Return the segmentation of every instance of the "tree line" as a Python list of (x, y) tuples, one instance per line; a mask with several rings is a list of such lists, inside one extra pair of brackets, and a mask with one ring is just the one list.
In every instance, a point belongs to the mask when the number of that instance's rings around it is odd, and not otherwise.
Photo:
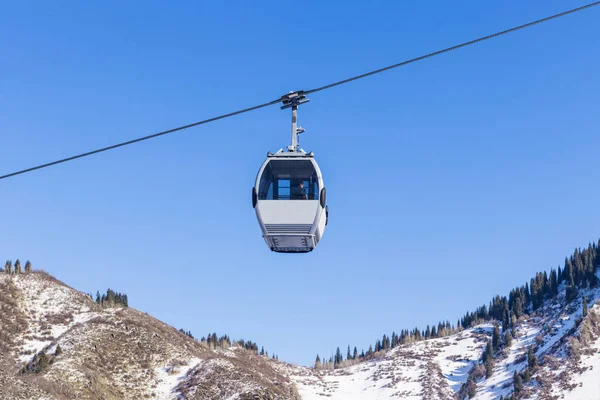
[(31, 261), (27, 260), (24, 266), (24, 270), (21, 266), (21, 262), (18, 258), (13, 264), (11, 260), (7, 260), (5, 264), (3, 269), (0, 269), (0, 271), (8, 274), (15, 275), (23, 273), (28, 273), (32, 272), (32, 266)]
[(557, 269), (551, 268), (550, 272), (539, 272), (524, 285), (511, 290), (508, 296), (496, 296), (490, 301), (489, 306), (482, 305), (473, 312), (467, 312), (457, 323), (463, 328), (468, 328), (483, 322), (491, 320), (501, 321), (503, 327), (512, 328), (523, 314), (535, 311), (543, 305), (545, 300), (550, 300), (558, 296), (560, 285), (564, 283), (564, 288), (567, 301), (571, 301), (577, 298), (580, 289), (597, 287), (599, 282), (596, 273), (600, 265), (599, 242), (591, 244), (585, 249), (577, 248), (570, 257), (566, 257), (562, 269), (559, 265)]
[[(205, 345), (210, 349), (214, 350), (219, 349), (226, 350), (233, 346), (237, 346), (245, 349), (257, 355), (269, 357), (268, 353), (262, 346), (259, 352), (258, 344), (250, 340), (239, 339), (241, 340), (232, 341), (228, 335), (218, 336), (216, 332), (209, 334), (198, 339), (195, 338), (191, 331), (187, 331), (183, 329), (179, 329), (179, 332)], [(271, 358), (278, 360), (278, 356), (274, 353)]]
[(548, 271), (539, 272), (525, 284), (511, 290), (508, 296), (495, 296), (489, 303), (481, 306), (470, 312), (466, 312), (454, 325), (448, 321), (440, 322), (422, 329), (401, 330), (399, 335), (394, 332), (389, 337), (385, 334), (365, 351), (358, 352), (356, 346), (352, 352), (349, 345), (345, 357), (338, 346), (334, 354), (329, 359), (321, 358), (318, 353), (315, 362), (315, 369), (339, 368), (376, 357), (380, 351), (385, 351), (397, 346), (423, 340), (451, 335), (463, 329), (471, 328), (476, 325), (494, 320), (502, 323), (503, 332), (514, 327), (520, 317), (543, 306), (545, 300), (554, 299), (559, 293), (559, 288), (563, 283), (567, 301), (571, 301), (577, 298), (580, 289), (590, 287), (597, 287), (599, 283), (596, 273), (600, 265), (600, 240), (595, 243), (590, 243), (586, 249), (576, 248), (571, 256), (566, 257), (562, 267), (552, 268)]
[[(116, 292), (109, 288), (106, 293), (101, 295), (99, 291), (96, 293), (95, 302), (105, 308), (114, 307), (128, 307), (128, 298), (127, 294)], [(94, 297), (90, 294), (87, 295), (92, 299), (94, 299)]]

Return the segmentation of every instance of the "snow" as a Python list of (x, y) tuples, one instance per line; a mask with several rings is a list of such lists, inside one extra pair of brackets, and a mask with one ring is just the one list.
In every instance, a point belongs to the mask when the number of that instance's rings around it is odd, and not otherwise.
[(525, 324), (517, 329), (517, 336), (513, 341), (506, 358), (497, 360), (491, 377), (482, 381), (478, 385), (477, 393), (475, 397), (476, 400), (493, 400), (498, 399), (501, 395), (507, 397), (513, 390), (513, 377), (515, 369), (520, 372), (528, 364), (526, 359), (520, 363), (516, 363), (516, 360), (525, 353), (529, 345), (532, 344), (540, 329)]
[(235, 351), (238, 348), (234, 346), (233, 346), (223, 352), (223, 355), (227, 357), (234, 357), (236, 356)]
[[(381, 399), (422, 399), (424, 391), (439, 388), (448, 398), (452, 397), (452, 391), (457, 391), (466, 380), (471, 367), (480, 357), (484, 341), (478, 339), (478, 335), (487, 333), (492, 327), (484, 325), (470, 329), (449, 337), (424, 341), (397, 347), (388, 352), (385, 359), (373, 360), (342, 369), (316, 371), (306, 368), (287, 366), (288, 374), (295, 383), (303, 400), (322, 400), (324, 395), (331, 400), (355, 400), (368, 398)], [(438, 378), (436, 368), (441, 371), (442, 376)]]
[(600, 381), (598, 371), (600, 368), (600, 339), (597, 339), (592, 348), (597, 352), (591, 356), (584, 356), (582, 362), (583, 366), (589, 368), (581, 374), (574, 377), (573, 381), (577, 386), (574, 390), (564, 392), (563, 400), (596, 400), (600, 399)]
[[(31, 360), (34, 354), (51, 345), (62, 335), (78, 323), (83, 323), (101, 314), (93, 311), (81, 301), (74, 301), (74, 295), (86, 296), (65, 286), (49, 280), (45, 277), (37, 274), (20, 275), (12, 276), (12, 283), (24, 294), (20, 307), (28, 318), (30, 330), (22, 333), (20, 339), (22, 343), (19, 350), (18, 361), (25, 363)], [(56, 316), (60, 317), (65, 323), (47, 323), (48, 319)], [(72, 304), (77, 304), (80, 306), (76, 308)]]
[[(317, 370), (266, 360), (294, 382), (303, 400), (343, 400), (370, 399), (388, 400), (395, 399), (452, 398), (467, 380), (469, 372), (480, 359), (487, 340), (491, 337), (493, 326), (489, 322), (447, 337), (422, 341), (397, 347), (387, 352), (379, 358), (345, 368), (333, 370)], [(572, 331), (581, 315), (581, 298), (565, 306), (564, 292), (537, 312), (535, 316), (519, 323), (511, 347), (505, 350), (503, 355), (497, 355), (492, 377), (477, 381), (476, 400), (495, 400), (501, 396), (508, 397), (513, 391), (513, 376), (515, 371), (522, 372), (527, 368), (527, 359), (523, 357), (529, 347), (543, 338), (535, 352), (542, 362), (545, 356), (550, 355), (559, 361), (553, 368), (543, 364), (528, 386), (537, 385), (539, 376), (549, 377), (551, 393), (567, 400), (583, 399), (600, 400), (600, 383), (598, 372), (600, 365), (600, 338), (596, 338), (591, 347), (594, 353), (586, 352), (581, 357), (580, 368), (574, 370), (568, 362), (564, 337)], [(61, 347), (67, 351), (72, 344), (66, 337), (71, 329), (98, 316), (116, 313), (116, 309), (96, 311), (93, 303), (85, 299), (85, 295), (41, 276), (29, 275), (10, 278), (22, 294), (18, 304), (29, 321), (28, 329), (19, 336), (19, 362), (29, 362), (34, 354), (47, 347), (49, 353), (55, 352), (57, 340), (61, 339)], [(178, 399), (177, 386), (195, 374), (196, 379), (210, 378), (216, 367), (225, 367), (228, 371), (235, 370), (236, 346), (225, 350), (216, 351), (229, 359), (217, 358), (206, 360), (189, 356), (186, 365), (178, 366), (172, 372), (169, 365), (162, 365), (152, 370), (153, 391), (158, 399)], [(253, 382), (231, 381), (225, 399), (236, 400), (241, 392), (257, 388)], [(559, 375), (566, 372), (574, 389), (569, 391), (560, 386)], [(579, 291), (591, 300), (590, 304), (600, 297), (600, 289)], [(538, 387), (534, 387), (532, 399), (543, 398)], [(59, 359), (62, 373), (72, 368)], [(600, 314), (600, 305), (596, 305), (592, 311)], [(68, 372), (69, 376), (76, 374), (74, 370)]]
[[(188, 398), (197, 398), (198, 383), (204, 382), (208, 380), (219, 379), (218, 384), (218, 390), (220, 390), (224, 399), (238, 399), (240, 393), (247, 392), (261, 388), (254, 382), (235, 379), (230, 379), (231, 375), (230, 373), (236, 370), (234, 365), (229, 360), (218, 358), (212, 358), (203, 361), (190, 369), (184, 385), (189, 388), (186, 394)], [(223, 368), (229, 372), (223, 374), (222, 372), (218, 376), (213, 375), (215, 371)]]
[[(295, 383), (303, 400), (321, 400), (325, 398), (332, 400), (351, 400), (368, 398), (379, 399), (395, 399), (449, 398), (460, 390), (473, 366), (479, 362), (487, 340), (492, 336), (493, 324), (483, 324), (448, 337), (423, 341), (398, 347), (388, 351), (382, 359), (363, 363), (346, 368), (326, 371), (291, 366), (287, 366), (285, 372)], [(567, 366), (564, 337), (571, 332), (581, 314), (581, 299), (565, 305), (564, 292), (559, 297), (545, 304), (543, 310), (538, 310), (537, 315), (519, 323), (510, 348), (501, 355), (497, 355), (493, 374), (489, 379), (483, 378), (477, 382), (476, 400), (496, 400), (502, 396), (506, 397), (513, 393), (513, 380), (514, 372), (522, 373), (528, 366), (526, 355), (529, 346), (537, 347), (536, 354), (540, 360), (547, 354), (559, 359), (559, 368), (541, 367), (539, 373), (550, 377), (550, 382), (563, 371), (573, 373)], [(586, 399), (600, 400), (600, 382), (597, 370), (600, 366), (600, 337), (594, 344), (595, 354), (582, 357), (583, 373), (576, 372), (571, 382), (579, 386), (569, 393), (559, 388), (552, 394), (565, 394), (565, 400)], [(592, 299), (591, 303), (600, 297), (600, 290), (581, 290), (580, 294)], [(540, 395), (540, 389), (535, 376), (529, 384), (534, 393), (531, 398), (536, 400)], [(444, 378), (436, 380), (436, 372)], [(595, 306), (595, 311), (600, 313), (600, 306)], [(431, 388), (436, 386), (438, 391), (433, 393)], [(542, 337), (544, 342), (536, 343)]]
[(203, 360), (197, 358), (193, 358), (187, 361), (187, 365), (174, 367), (173, 372), (169, 372), (171, 366), (163, 366), (154, 370), (157, 381), (156, 388), (156, 392), (157, 398), (166, 400), (177, 399), (177, 394), (173, 391), (179, 383), (184, 380), (188, 372), (193, 368), (201, 364)]
[(452, 345), (444, 347), (442, 351), (436, 356), (434, 360), (441, 368), (442, 372), (446, 379), (448, 385), (455, 391), (460, 390), (461, 385), (467, 381), (468, 374), (474, 363), (479, 357), (481, 353), (483, 344), (475, 344), (465, 336), (471, 332), (467, 330), (465, 334), (459, 334), (450, 338), (436, 339), (429, 342), (434, 343), (440, 342), (445, 343), (449, 343)]

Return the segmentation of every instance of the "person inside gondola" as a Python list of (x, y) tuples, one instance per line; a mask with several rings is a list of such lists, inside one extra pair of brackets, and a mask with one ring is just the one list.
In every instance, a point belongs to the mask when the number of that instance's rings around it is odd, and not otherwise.
[(304, 188), (304, 183), (305, 182), (301, 181), (299, 183), (292, 188), (291, 199), (298, 200), (307, 200), (308, 198)]

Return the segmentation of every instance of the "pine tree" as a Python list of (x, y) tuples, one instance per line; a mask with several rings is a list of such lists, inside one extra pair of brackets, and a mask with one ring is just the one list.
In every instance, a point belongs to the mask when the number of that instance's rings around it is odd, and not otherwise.
[(502, 323), (503, 329), (505, 329), (509, 327), (511, 321), (510, 321), (508, 309), (505, 309), (505, 311), (503, 314), (502, 319)]
[(115, 303), (115, 292), (110, 289), (108, 289), (107, 292), (107, 299), (109, 306), (113, 306)]
[(512, 336), (510, 332), (511, 331), (506, 331), (505, 336), (504, 343), (506, 348), (510, 348), (512, 344)]
[(501, 339), (499, 328), (497, 324), (495, 324), (494, 327), (493, 333), (493, 337), (492, 344), (494, 351), (496, 351), (498, 350), (500, 345)]
[(583, 317), (586, 317), (587, 315), (588, 307), (587, 300), (585, 296), (581, 296), (583, 297), (583, 301), (582, 305), (583, 309)]
[(494, 365), (494, 361), (493, 357), (488, 357), (488, 358), (485, 363), (486, 375), (486, 379), (488, 379), (492, 376), (493, 372)]
[(577, 289), (573, 271), (573, 268), (568, 268), (568, 273), (569, 273), (567, 281), (568, 285), (566, 289), (566, 297), (567, 301), (571, 301), (576, 298), (577, 294)]
[(55, 356), (60, 356), (58, 355), (62, 354), (62, 349), (59, 344), (58, 346), (57, 344), (57, 347), (55, 351)]
[(355, 345), (352, 359), (355, 360), (358, 358), (358, 353), (357, 348)]
[(101, 292), (97, 291), (96, 298), (96, 303), (101, 304), (101, 300), (100, 293)]
[(558, 266), (557, 278), (557, 282), (559, 286), (563, 281), (563, 273), (560, 266)]
[(527, 358), (528, 358), (528, 368), (533, 370), (534, 369), (536, 368), (538, 364), (536, 355), (535, 354), (532, 346), (529, 346)]
[(581, 284), (584, 283), (584, 270), (583, 261), (579, 249), (575, 249), (575, 251), (573, 257), (573, 266), (575, 278), (575, 282), (577, 286), (583, 285)]
[(21, 268), (20, 260), (18, 258), (15, 262), (14, 267), (14, 273), (17, 274), (21, 274), (22, 271)]
[(334, 367), (336, 367), (343, 361), (343, 357), (342, 355), (339, 347), (338, 346), (335, 355), (334, 363)]
[(469, 378), (467, 382), (468, 395), (471, 399), (472, 398), (476, 395), (476, 384), (475, 380), (471, 377), (472, 378)]
[[(264, 348), (262, 345), (261, 348), (260, 355), (263, 356), (264, 356), (265, 353)], [(318, 354), (317, 357), (318, 359)]]
[(565, 259), (563, 271), (562, 276), (562, 280), (566, 282), (568, 285), (568, 280), (570, 276), (572, 265), (570, 260), (569, 260), (567, 256)]
[(25, 264), (25, 272), (27, 273), (31, 273), (32, 271), (32, 266), (30, 261), (28, 259)]
[(321, 361), (319, 355), (317, 354), (315, 362), (315, 369), (319, 369), (321, 366)]
[(489, 358), (493, 359), (494, 350), (493, 349), (492, 342), (488, 340), (486, 349), (483, 355), (483, 361), (486, 362)]
[(513, 376), (514, 390), (517, 394), (518, 393), (522, 390), (522, 381), (521, 377), (517, 372), (515, 369)]
[(598, 278), (596, 274), (595, 260), (590, 257), (590, 264), (588, 270), (588, 278), (590, 285), (591, 288), (595, 288), (599, 286)]
[(12, 274), (12, 262), (9, 260), (7, 260), (5, 264), (4, 271), (8, 274)]
[(347, 353), (346, 360), (351, 360), (352, 358), (350, 346), (349, 344), (347, 348)]
[(532, 310), (536, 310), (538, 306), (538, 293), (537, 280), (531, 277), (530, 282), (530, 288), (531, 296)]
[(42, 350), (42, 351), (39, 358), (39, 368), (38, 372), (43, 372), (47, 368), (49, 364), (49, 360), (44, 350)]
[(558, 276), (556, 271), (553, 267), (551, 270), (550, 277), (550, 288), (551, 286), (550, 292), (551, 292), (549, 296), (554, 297), (558, 295)]

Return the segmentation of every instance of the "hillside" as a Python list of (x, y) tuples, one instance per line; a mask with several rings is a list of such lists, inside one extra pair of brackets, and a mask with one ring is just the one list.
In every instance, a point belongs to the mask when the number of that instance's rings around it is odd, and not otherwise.
[[(534, 311), (529, 308), (506, 329), (492, 319), (446, 336), (396, 345), (393, 349), (377, 351), (370, 357), (346, 367), (316, 369), (287, 364), (245, 349), (235, 344), (221, 348), (213, 348), (135, 309), (120, 306), (104, 307), (85, 294), (69, 287), (44, 272), (30, 272), (18, 274), (0, 273), (0, 399), (268, 399), (318, 400), (393, 399), (510, 399), (597, 399), (600, 388), (596, 370), (600, 365), (600, 289), (590, 286), (580, 288), (575, 298), (567, 299), (568, 287), (564, 281), (557, 287), (558, 295), (542, 301)], [(583, 307), (584, 298), (589, 307)]]
[[(0, 355), (0, 399), (134, 399), (146, 398), (165, 399), (179, 398), (200, 399), (256, 399), (294, 399), (294, 390), (290, 381), (259, 356), (247, 350), (233, 347), (226, 351), (214, 350), (146, 314), (130, 308), (118, 307), (104, 308), (96, 303), (87, 295), (70, 288), (42, 271), (24, 274), (0, 274), (0, 337), (2, 344)], [(62, 351), (55, 356), (58, 345)]]
[[(583, 400), (600, 398), (600, 383), (597, 370), (600, 366), (600, 289), (583, 290), (578, 301), (567, 302), (564, 294), (530, 315), (522, 317), (515, 328), (515, 336), (510, 346), (504, 343), (496, 353), (491, 376), (486, 379), (486, 372), (480, 363), (488, 340), (492, 340), (493, 324), (482, 324), (449, 336), (400, 346), (382, 353), (380, 357), (346, 368), (321, 371), (289, 365), (278, 364), (276, 368), (296, 382), (303, 400), (327, 399), (334, 400), (375, 399), (458, 399), (462, 388), (466, 389), (469, 376), (476, 378), (471, 397), (465, 389), (463, 397), (479, 400), (508, 399), (515, 392), (514, 373), (525, 373), (528, 369), (527, 350), (531, 345), (538, 363), (516, 398), (525, 399), (552, 399)], [(592, 305), (583, 319), (583, 296)]]

